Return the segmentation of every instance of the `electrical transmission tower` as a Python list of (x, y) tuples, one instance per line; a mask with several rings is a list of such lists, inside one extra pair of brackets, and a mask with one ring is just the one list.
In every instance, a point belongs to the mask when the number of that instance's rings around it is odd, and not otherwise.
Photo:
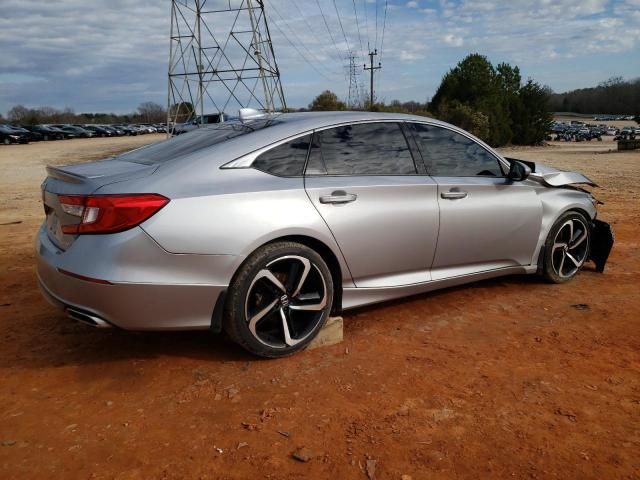
[(348, 69), (349, 77), (348, 104), (348, 108), (355, 109), (360, 107), (360, 102), (361, 98), (359, 90), (359, 81), (358, 83), (359, 70), (356, 64), (358, 57), (353, 54), (348, 55), (349, 65)]
[(168, 115), (168, 126), (195, 118), (203, 124), (203, 114), (228, 113), (247, 106), (270, 112), (285, 109), (286, 105), (266, 17), (263, 0), (229, 0), (225, 2), (202, 0), (171, 0), (171, 21), (167, 111)]

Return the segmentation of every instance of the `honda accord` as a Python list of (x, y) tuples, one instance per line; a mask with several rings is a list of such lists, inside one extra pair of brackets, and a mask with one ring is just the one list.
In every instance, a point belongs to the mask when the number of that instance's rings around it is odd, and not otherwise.
[(571, 280), (589, 259), (602, 272), (614, 239), (609, 225), (596, 219), (597, 200), (579, 184), (595, 185), (581, 173), (559, 171), (536, 163), (505, 158), (483, 142), (457, 127), (428, 118), (398, 114), (347, 112), (264, 114), (243, 108), (239, 119), (211, 125), (103, 161), (50, 168), (41, 189), (46, 217), (36, 239), (38, 279), (44, 295), (74, 319), (96, 326), (138, 330), (206, 329), (225, 332), (242, 347), (259, 356), (276, 357), (292, 354), (307, 346), (333, 312), (492, 277), (511, 274), (537, 274), (554, 284)]

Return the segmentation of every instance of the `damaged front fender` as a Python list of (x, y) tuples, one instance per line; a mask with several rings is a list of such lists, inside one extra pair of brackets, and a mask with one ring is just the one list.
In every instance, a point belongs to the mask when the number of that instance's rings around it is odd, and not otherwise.
[(586, 176), (578, 172), (567, 171), (563, 171), (538, 163), (513, 158), (505, 157), (506, 160), (510, 162), (517, 161), (523, 163), (529, 167), (531, 171), (529, 178), (552, 187), (558, 187), (576, 184), (583, 184), (598, 187), (598, 185)]
[(537, 178), (547, 185), (554, 187), (576, 184), (584, 184), (596, 187), (598, 187), (598, 185), (587, 177), (579, 172), (563, 171), (550, 171), (548, 172), (538, 172), (530, 174), (532, 178)]

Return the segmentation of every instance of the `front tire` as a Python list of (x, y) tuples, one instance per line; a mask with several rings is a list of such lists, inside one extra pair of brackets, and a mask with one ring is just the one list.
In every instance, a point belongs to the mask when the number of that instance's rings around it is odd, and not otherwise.
[(563, 283), (572, 279), (582, 267), (588, 257), (590, 249), (591, 232), (588, 219), (583, 215), (577, 212), (567, 212), (560, 217), (552, 227), (545, 243), (543, 266), (543, 278), (552, 283)]
[(333, 283), (331, 274), (325, 262), (317, 252), (302, 244), (291, 242), (278, 242), (263, 246), (247, 258), (232, 280), (225, 306), (223, 325), (225, 331), (234, 341), (254, 355), (269, 358), (284, 357), (300, 351), (310, 343), (324, 325), (331, 311), (333, 300)]

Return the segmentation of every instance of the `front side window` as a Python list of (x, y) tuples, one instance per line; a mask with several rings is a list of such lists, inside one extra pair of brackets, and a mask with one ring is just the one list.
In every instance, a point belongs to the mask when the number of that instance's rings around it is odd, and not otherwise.
[(302, 175), (311, 138), (311, 134), (283, 143), (261, 154), (253, 161), (252, 166), (257, 169), (277, 176), (293, 177)]
[(504, 176), (498, 160), (495, 156), (475, 141), (454, 131), (438, 126), (414, 123), (411, 127), (420, 150), (428, 172), (430, 176), (450, 176), (454, 177), (485, 176), (500, 177)]
[(398, 123), (381, 123), (355, 124), (326, 129), (315, 133), (306, 174), (311, 175), (325, 174), (332, 175), (409, 175), (416, 174), (415, 164), (403, 133)]

